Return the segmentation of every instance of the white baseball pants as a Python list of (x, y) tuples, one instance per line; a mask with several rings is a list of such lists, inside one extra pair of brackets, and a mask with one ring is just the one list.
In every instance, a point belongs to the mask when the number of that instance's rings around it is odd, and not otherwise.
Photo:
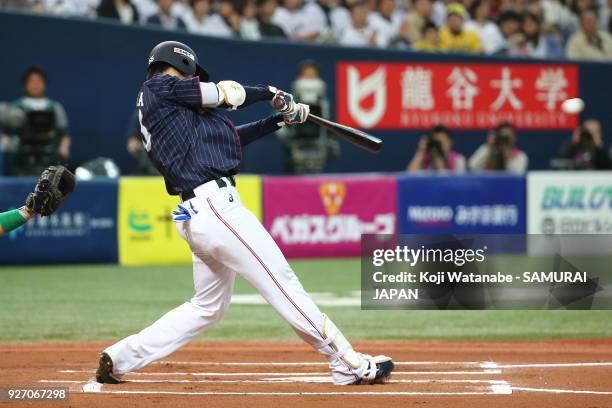
[(193, 339), (208, 327), (221, 319), (229, 306), (236, 273), (245, 278), (290, 325), (302, 339), (328, 357), (334, 382), (338, 384), (352, 383), (363, 375), (362, 368), (355, 370), (345, 364), (323, 338), (323, 315), (304, 289), (273, 239), (252, 212), (242, 205), (237, 190), (233, 187), (219, 188), (214, 181), (200, 186), (194, 190), (196, 197), (184, 203), (191, 210), (192, 219), (177, 224), (178, 232), (188, 243), (193, 253), (193, 274), (195, 293), (190, 300), (167, 313), (147, 328), (118, 342), (105, 350), (113, 360), (115, 377), (119, 378), (124, 374), (138, 369), (173, 352)]

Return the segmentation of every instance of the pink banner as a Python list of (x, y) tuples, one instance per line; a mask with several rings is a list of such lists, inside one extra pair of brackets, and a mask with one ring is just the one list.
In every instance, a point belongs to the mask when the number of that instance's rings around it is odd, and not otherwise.
[(291, 258), (360, 256), (360, 235), (370, 233), (391, 234), (396, 232), (397, 189), (395, 177), (377, 175), (352, 177), (345, 176), (295, 177), (265, 177), (263, 183), (264, 224), (286, 256)]

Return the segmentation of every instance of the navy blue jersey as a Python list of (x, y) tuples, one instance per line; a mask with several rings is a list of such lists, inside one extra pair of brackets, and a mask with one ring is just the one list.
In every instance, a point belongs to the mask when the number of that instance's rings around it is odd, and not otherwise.
[[(137, 105), (144, 145), (153, 163), (164, 177), (168, 194), (176, 195), (189, 191), (206, 182), (226, 176), (234, 175), (238, 172), (242, 158), (241, 146), (251, 142), (278, 129), (283, 117), (280, 113), (258, 121), (235, 127), (229, 119), (214, 109), (201, 107), (206, 99), (198, 78), (183, 80), (169, 75), (156, 75), (144, 83), (138, 96)], [(271, 100), (274, 95), (266, 86), (245, 87), (246, 99), (242, 107), (258, 101)]]

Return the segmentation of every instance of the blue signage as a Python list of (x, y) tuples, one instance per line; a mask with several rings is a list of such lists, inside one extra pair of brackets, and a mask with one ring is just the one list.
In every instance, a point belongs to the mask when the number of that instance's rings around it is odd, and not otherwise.
[(434, 234), (441, 233), (464, 234), (505, 234), (526, 233), (526, 184), (524, 176), (493, 174), (454, 176), (450, 175), (428, 175), (419, 176), (402, 176), (398, 178), (398, 210), (399, 232), (403, 234)]
[[(74, 192), (62, 205), (59, 211), (48, 217), (36, 217), (20, 228), (0, 238), (0, 264), (71, 263), (117, 262), (117, 200), (118, 188), (117, 181), (102, 179), (78, 183)], [(0, 211), (4, 211), (22, 206), (28, 193), (33, 189), (36, 182), (35, 178), (0, 178)]]

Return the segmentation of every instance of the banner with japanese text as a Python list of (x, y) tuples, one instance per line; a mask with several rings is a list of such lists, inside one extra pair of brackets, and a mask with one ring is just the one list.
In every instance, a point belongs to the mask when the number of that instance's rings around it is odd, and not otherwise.
[(359, 256), (360, 248), (361, 234), (385, 234), (395, 232), (397, 206), (395, 177), (378, 175), (350, 176), (329, 176), (308, 177), (266, 177), (263, 184), (264, 224), (285, 255), (290, 258)]
[[(117, 180), (99, 178), (85, 181), (79, 180), (76, 188), (70, 198), (63, 202), (59, 210), (50, 216), (34, 218), (24, 225), (0, 238), (0, 265), (19, 264), (58, 264), (81, 263), (114, 263), (118, 261), (117, 244), (117, 197), (118, 191)], [(0, 177), (0, 211), (5, 211), (22, 206), (27, 195), (33, 190), (37, 180), (33, 177)]]
[[(570, 172), (552, 171), (534, 171), (527, 174), (528, 222), (527, 233), (532, 234), (612, 234), (612, 171), (574, 171)], [(609, 246), (606, 251), (611, 252)]]
[(447, 175), (415, 176), (408, 175), (398, 177), (398, 220), (400, 233), (405, 234), (524, 234), (526, 229), (526, 192), (524, 176), (501, 174), (480, 174), (459, 176)]
[(402, 63), (338, 62), (337, 67), (337, 109), (339, 122), (352, 126), (369, 129), (427, 129), (437, 124), (442, 123), (454, 129), (491, 129), (502, 121), (508, 121), (522, 129), (561, 130), (575, 128), (578, 120), (577, 115), (566, 115), (559, 107), (564, 100), (579, 96), (577, 66), (572, 64), (432, 63)]

